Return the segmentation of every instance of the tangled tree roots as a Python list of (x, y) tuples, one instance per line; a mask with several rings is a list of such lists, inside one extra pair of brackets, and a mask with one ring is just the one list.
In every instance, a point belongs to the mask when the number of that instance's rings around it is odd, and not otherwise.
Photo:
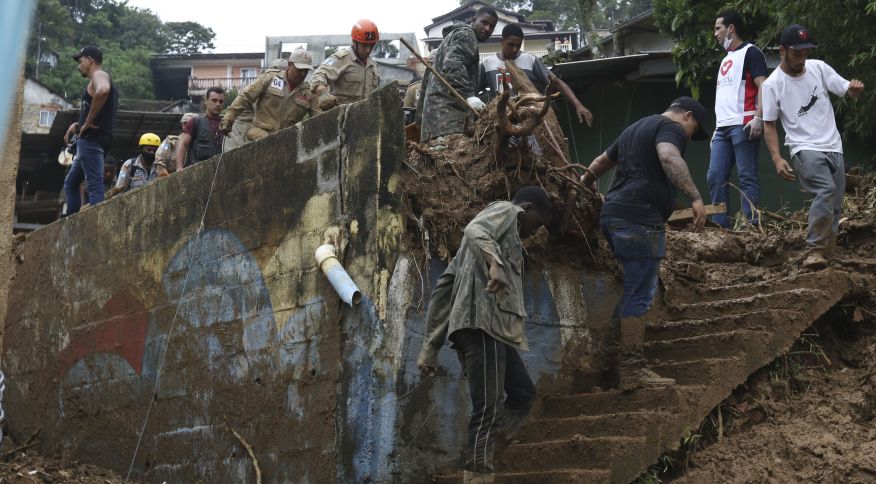
[(419, 234), (425, 250), (434, 251), (443, 259), (451, 257), (459, 246), (464, 226), (488, 204), (497, 200), (509, 200), (519, 188), (532, 185), (544, 187), (553, 202), (553, 212), (549, 230), (554, 238), (572, 238), (583, 242), (595, 240), (591, 235), (597, 225), (601, 199), (578, 181), (578, 175), (572, 170), (581, 166), (569, 164), (568, 150), (558, 121), (550, 106), (551, 97), (538, 93), (524, 73), (512, 63), (507, 65), (517, 96), (513, 98), (507, 84), (502, 95), (486, 106), (468, 134), (452, 134), (421, 144), (409, 142), (406, 163), (409, 169), (404, 181), (407, 206), (413, 231)]

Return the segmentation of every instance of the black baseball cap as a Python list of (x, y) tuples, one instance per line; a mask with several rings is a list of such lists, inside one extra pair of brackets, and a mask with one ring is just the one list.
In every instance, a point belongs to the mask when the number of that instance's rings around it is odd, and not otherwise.
[(699, 126), (698, 131), (693, 134), (692, 139), (695, 140), (704, 140), (709, 138), (708, 115), (705, 107), (698, 101), (688, 96), (683, 96), (673, 100), (669, 108), (680, 108), (686, 111), (691, 111)]
[(86, 56), (95, 60), (99, 64), (101, 64), (103, 56), (102, 51), (94, 45), (87, 45), (81, 49), (81, 51), (71, 57), (78, 62), (82, 56)]
[(813, 41), (812, 36), (807, 28), (797, 23), (786, 28), (783, 32), (780, 38), (780, 45), (787, 48), (796, 49), (816, 48), (817, 46)]

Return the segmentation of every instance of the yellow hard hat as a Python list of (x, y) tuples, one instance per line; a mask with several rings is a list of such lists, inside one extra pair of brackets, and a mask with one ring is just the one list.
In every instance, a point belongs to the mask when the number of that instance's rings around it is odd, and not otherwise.
[(152, 133), (146, 133), (141, 136), (139, 142), (139, 146), (152, 146), (156, 147), (160, 146), (161, 142), (160, 138), (156, 134)]

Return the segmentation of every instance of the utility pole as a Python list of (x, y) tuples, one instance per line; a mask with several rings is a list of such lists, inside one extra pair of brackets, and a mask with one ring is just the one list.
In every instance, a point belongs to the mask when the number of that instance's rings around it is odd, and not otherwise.
[(37, 37), (38, 45), (36, 61), (35, 72), (34, 76), (36, 80), (39, 80), (39, 71), (41, 60), (41, 45), (42, 39), (41, 30), (42, 24), (40, 21), (38, 24), (38, 35)]

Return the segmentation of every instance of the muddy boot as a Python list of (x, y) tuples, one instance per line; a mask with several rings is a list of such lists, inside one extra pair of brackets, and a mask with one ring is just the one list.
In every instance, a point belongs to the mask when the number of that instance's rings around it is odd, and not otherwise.
[(646, 368), (646, 361), (643, 350), (646, 321), (641, 317), (621, 318), (621, 352), (619, 374), (620, 383), (619, 388), (623, 391), (632, 391), (642, 387), (671, 385), (675, 383), (674, 379), (661, 377), (652, 371)]
[(803, 267), (807, 269), (814, 270), (820, 270), (826, 268), (828, 264), (828, 260), (825, 256), (822, 250), (818, 249), (813, 249), (806, 255), (802, 263)]
[(824, 253), (826, 259), (830, 260), (834, 258), (836, 254), (838, 237), (837, 233), (832, 233), (832, 234), (828, 242), (828, 245)]
[(675, 379), (662, 377), (646, 367), (643, 360), (629, 361), (625, 358), (619, 370), (621, 390), (625, 392), (633, 391), (641, 388), (666, 386), (675, 384)]
[(463, 484), (494, 484), (494, 473), (481, 473), (465, 470), (463, 473)]

